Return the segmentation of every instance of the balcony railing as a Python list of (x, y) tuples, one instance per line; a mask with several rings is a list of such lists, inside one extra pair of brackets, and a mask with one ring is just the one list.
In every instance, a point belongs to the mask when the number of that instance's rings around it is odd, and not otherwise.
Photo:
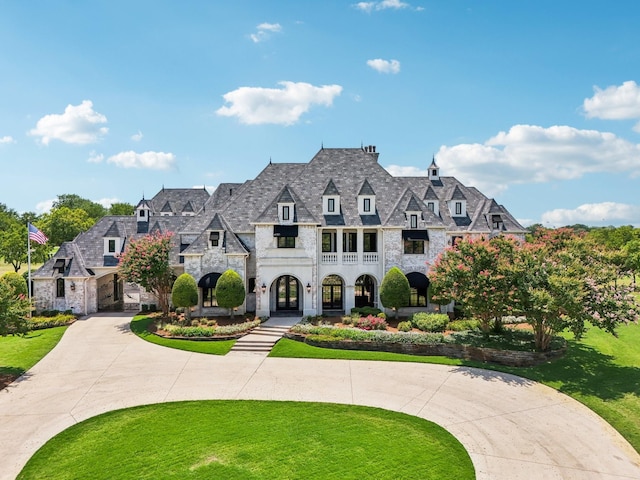
[(345, 264), (357, 264), (358, 262), (358, 254), (356, 253), (343, 253), (342, 256), (342, 263)]
[(378, 263), (379, 260), (378, 253), (364, 253), (363, 256), (363, 263), (366, 264), (373, 264)]
[(337, 253), (322, 253), (321, 262), (324, 264), (337, 264), (338, 257)]
[(348, 264), (352, 265), (360, 263), (367, 264), (377, 264), (379, 261), (379, 254), (376, 252), (368, 252), (360, 254), (356, 252), (347, 252), (339, 254), (335, 252), (323, 252), (321, 255), (321, 264), (338, 264), (340, 259), (340, 264)]

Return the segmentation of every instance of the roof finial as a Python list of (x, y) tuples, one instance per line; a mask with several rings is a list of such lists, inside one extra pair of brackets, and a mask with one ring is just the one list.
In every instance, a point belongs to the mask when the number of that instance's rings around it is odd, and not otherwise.
[(362, 139), (361, 142), (361, 150), (364, 151), (364, 147)]
[(321, 150), (323, 150), (324, 149), (323, 142), (322, 140), (321, 142)]
[(272, 159), (270, 155), (269, 165), (272, 165)]

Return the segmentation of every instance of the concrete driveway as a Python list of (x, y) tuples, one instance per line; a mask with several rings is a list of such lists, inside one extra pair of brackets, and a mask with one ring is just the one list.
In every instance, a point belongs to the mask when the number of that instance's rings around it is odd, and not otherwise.
[(130, 316), (119, 314), (100, 314), (79, 321), (70, 327), (54, 350), (19, 380), (0, 393), (0, 479), (13, 479), (33, 453), (50, 438), (71, 425), (106, 411), (143, 404), (194, 399), (249, 399), (315, 401), (374, 406), (422, 417), (443, 426), (461, 441), (471, 456), (478, 479), (640, 479), (640, 457), (623, 438), (599, 417), (576, 401), (545, 386), (511, 375), (468, 368), (423, 364), (354, 361), (266, 358), (260, 355), (232, 355), (221, 357), (185, 352), (157, 346), (139, 339), (129, 331)]

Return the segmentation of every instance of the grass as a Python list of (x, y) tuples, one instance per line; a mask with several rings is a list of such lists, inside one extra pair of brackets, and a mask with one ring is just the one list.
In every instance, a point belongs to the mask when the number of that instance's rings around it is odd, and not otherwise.
[(54, 347), (58, 342), (67, 328), (63, 326), (48, 329), (33, 331), (29, 332), (26, 336), (12, 336), (0, 337), (0, 377), (4, 376), (16, 378), (32, 367)]
[[(8, 263), (0, 262), (0, 276), (8, 272), (15, 272), (13, 265)], [(31, 268), (32, 273), (42, 266), (42, 263), (33, 263), (32, 261)], [(22, 274), (28, 270), (28, 266), (26, 261), (20, 268), (18, 273)]]
[(461, 444), (444, 429), (428, 421), (404, 414), (368, 407), (313, 403), (256, 401), (201, 401), (150, 405), (107, 413), (73, 426), (47, 442), (27, 463), (17, 479), (69, 479), (73, 478), (110, 479), (189, 479), (222, 478), (226, 480), (243, 479), (387, 479), (462, 480), (476, 478), (471, 460)]
[(335, 350), (309, 346), (300, 342), (284, 339), (277, 343), (270, 356), (309, 358), (321, 358), (366, 360), (405, 361), (470, 366), (507, 372), (541, 382), (558, 390), (581, 402), (601, 416), (625, 437), (636, 450), (640, 452), (640, 325), (620, 326), (617, 338), (596, 328), (591, 328), (579, 343), (567, 335), (568, 347), (566, 357), (534, 367), (518, 368), (440, 357), (418, 357), (390, 353)]
[(155, 318), (142, 315), (134, 317), (131, 323), (131, 330), (139, 337), (149, 342), (168, 347), (193, 352), (220, 355), (226, 355), (235, 343), (235, 340), (220, 340), (204, 341), (186, 340), (170, 339), (161, 337), (153, 334), (148, 331), (147, 326), (156, 319)]

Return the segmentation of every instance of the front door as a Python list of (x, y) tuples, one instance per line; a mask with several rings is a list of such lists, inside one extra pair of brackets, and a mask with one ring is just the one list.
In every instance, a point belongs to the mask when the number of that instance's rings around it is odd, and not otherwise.
[(295, 277), (289, 275), (285, 275), (278, 278), (276, 282), (276, 290), (277, 300), (276, 307), (278, 311), (299, 310), (299, 300), (298, 296), (299, 292), (299, 283)]
[(322, 293), (323, 311), (330, 310), (343, 310), (343, 283), (340, 277), (336, 275), (331, 275), (326, 277), (322, 285)]

